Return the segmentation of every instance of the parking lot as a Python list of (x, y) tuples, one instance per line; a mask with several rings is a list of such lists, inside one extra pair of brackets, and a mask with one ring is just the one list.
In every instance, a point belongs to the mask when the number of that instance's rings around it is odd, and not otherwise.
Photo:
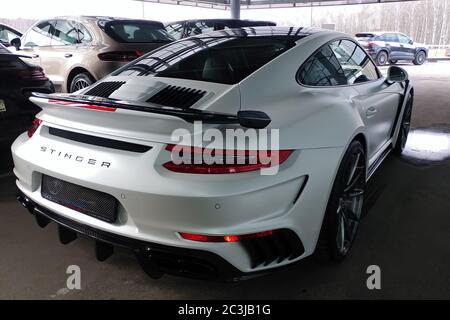
[[(370, 181), (368, 205), (368, 212), (360, 227), (358, 238), (349, 258), (338, 266), (322, 265), (309, 258), (288, 269), (263, 277), (236, 283), (221, 283), (202, 281), (166, 276), (159, 280), (151, 280), (142, 272), (133, 255), (126, 251), (118, 251), (104, 263), (96, 262), (93, 244), (89, 239), (80, 239), (66, 246), (59, 243), (55, 224), (50, 224), (44, 231), (39, 228), (31, 215), (15, 201), (16, 190), (12, 173), (3, 175), (0, 180), (0, 233), (2, 237), (0, 244), (0, 299), (232, 299), (286, 299), (407, 298), (450, 298), (450, 243), (448, 234), (450, 229), (450, 136), (450, 62), (426, 63), (422, 66), (402, 65), (408, 71), (415, 86), (415, 102), (412, 121), (413, 130), (410, 134), (406, 155), (399, 159), (390, 155)], [(381, 269), (381, 290), (368, 290), (366, 284), (367, 275), (366, 270), (369, 265), (378, 265)], [(71, 264), (81, 267), (81, 290), (66, 289), (67, 269)]]

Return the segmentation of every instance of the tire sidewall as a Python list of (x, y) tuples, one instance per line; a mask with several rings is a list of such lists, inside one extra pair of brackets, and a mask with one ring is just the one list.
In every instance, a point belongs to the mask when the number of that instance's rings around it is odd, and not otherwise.
[[(386, 64), (388, 61), (388, 55), (385, 51), (381, 51), (377, 54), (376, 59), (376, 61), (377, 65), (381, 66), (386, 65)], [(382, 57), (384, 57), (384, 62), (380, 61), (380, 57), (384, 56)]]
[[(399, 124), (399, 131), (396, 140), (395, 146), (393, 150), (395, 154), (399, 155), (403, 152), (404, 148), (402, 144), (402, 137), (401, 132), (403, 124), (404, 123), (407, 112), (406, 113), (407, 109), (406, 108), (413, 108), (414, 97), (411, 93), (408, 93), (408, 99), (405, 105), (405, 110), (404, 110), (401, 121)], [(412, 114), (412, 109), (411, 112)]]
[(90, 83), (91, 86), (95, 81), (92, 78), (88, 73), (83, 72), (76, 75), (72, 80), (70, 84), (70, 93), (75, 92), (74, 88), (74, 84), (75, 84), (77, 80), (82, 79)]
[[(426, 57), (425, 52), (421, 51), (419, 51), (416, 55), (414, 60), (413, 63), (417, 65), (421, 65), (425, 63)], [(422, 60), (419, 60), (419, 57), (422, 57)]]
[[(339, 220), (338, 217), (337, 212), (339, 204), (339, 199), (341, 195), (341, 190), (345, 187), (345, 183), (344, 179), (347, 168), (351, 163), (351, 154), (359, 149), (361, 151), (366, 159), (366, 154), (363, 146), (359, 141), (355, 140), (349, 146), (342, 160), (337, 173), (327, 205), (320, 236), (321, 237), (327, 240), (321, 243), (327, 247), (328, 254), (332, 261), (339, 262), (343, 260), (349, 253), (352, 245), (356, 237), (357, 231), (356, 232), (355, 237), (350, 245), (349, 250), (343, 255), (339, 250), (337, 246), (336, 240), (338, 229)], [(365, 183), (363, 189), (365, 196)], [(365, 199), (363, 197), (363, 208)]]

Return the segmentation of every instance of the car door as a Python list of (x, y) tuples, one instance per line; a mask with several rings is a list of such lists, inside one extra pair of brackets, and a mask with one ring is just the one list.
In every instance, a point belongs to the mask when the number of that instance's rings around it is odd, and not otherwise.
[(412, 41), (405, 35), (401, 34), (398, 34), (400, 49), (402, 52), (403, 59), (409, 60), (413, 60), (415, 55), (415, 48)]
[(54, 83), (56, 91), (62, 91), (65, 83), (67, 68), (72, 62), (72, 60), (76, 58), (76, 53), (78, 42), (78, 32), (74, 21), (59, 19), (52, 21), (52, 26), (50, 33), (52, 37), (50, 46), (42, 48), (40, 50), (41, 65), (50, 79)]
[(329, 45), (335, 54), (343, 69), (349, 85), (353, 87), (357, 93), (352, 99), (359, 110), (367, 131), (368, 152), (370, 157), (374, 155), (388, 142), (391, 137), (392, 130), (400, 100), (400, 95), (397, 86), (393, 87), (387, 84), (372, 61), (363, 49), (353, 41), (346, 39), (333, 42)]
[(402, 59), (402, 53), (397, 35), (398, 34), (392, 33), (388, 33), (383, 36), (386, 42), (386, 49), (387, 47), (390, 52), (389, 53), (389, 59), (391, 60), (395, 60)]
[(32, 27), (27, 33), (23, 35), (21, 42), (23, 47), (22, 48), (21, 53), (30, 57), (30, 62), (37, 65), (42, 66), (41, 61), (41, 50), (45, 50), (45, 49), (50, 47), (51, 43), (51, 36), (50, 32), (52, 28), (52, 24), (51, 20), (45, 20), (41, 21)]

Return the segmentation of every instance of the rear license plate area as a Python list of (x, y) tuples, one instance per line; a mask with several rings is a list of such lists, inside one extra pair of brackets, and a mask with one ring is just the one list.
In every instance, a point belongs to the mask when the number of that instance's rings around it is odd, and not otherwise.
[(118, 206), (118, 201), (112, 196), (106, 193), (87, 188), (45, 175), (43, 175), (42, 178), (41, 193), (42, 197), (50, 201), (79, 212), (96, 218), (111, 223), (115, 222), (117, 218)]

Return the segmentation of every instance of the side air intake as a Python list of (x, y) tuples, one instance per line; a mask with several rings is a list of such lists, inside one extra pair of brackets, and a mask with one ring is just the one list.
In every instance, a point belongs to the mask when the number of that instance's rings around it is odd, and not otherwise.
[(113, 82), (102, 82), (96, 85), (91, 89), (87, 91), (84, 95), (100, 97), (107, 98), (114, 92), (120, 88), (121, 86), (125, 84), (125, 81), (115, 81)]
[(146, 101), (148, 102), (156, 104), (163, 106), (174, 107), (186, 109), (190, 107), (202, 98), (206, 93), (206, 91), (183, 87), (177, 86), (173, 86), (169, 85), (154, 95)]

